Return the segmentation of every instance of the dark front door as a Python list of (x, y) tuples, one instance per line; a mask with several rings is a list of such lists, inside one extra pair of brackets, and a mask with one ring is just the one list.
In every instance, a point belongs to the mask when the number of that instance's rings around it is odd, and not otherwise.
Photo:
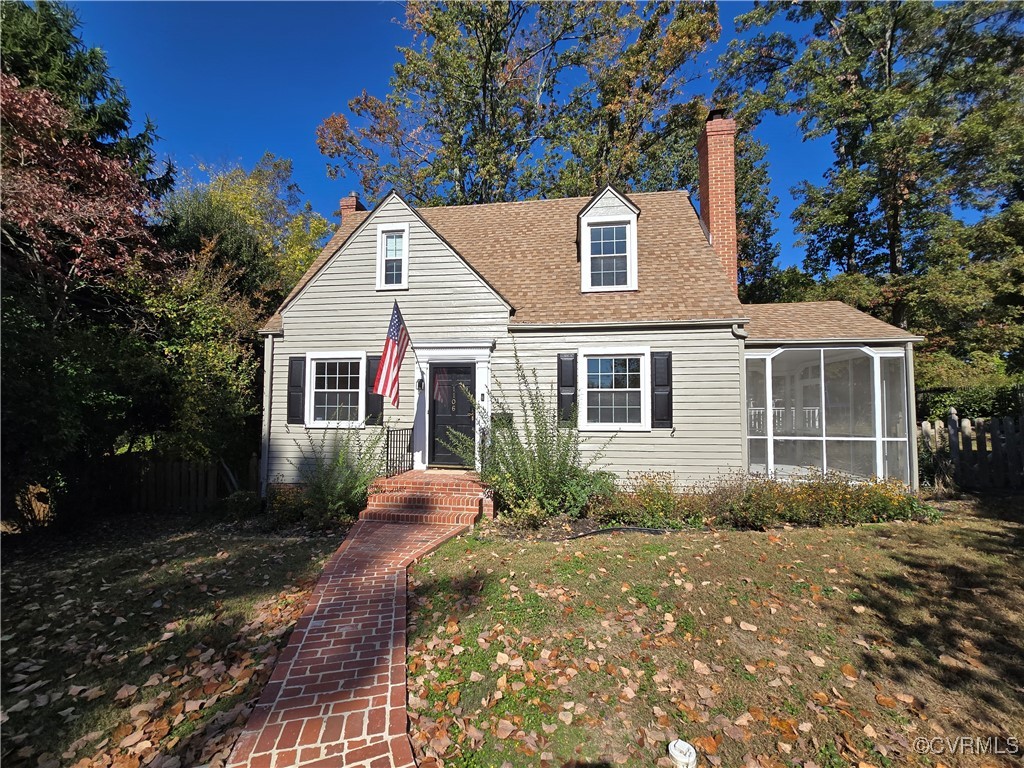
[(437, 466), (462, 466), (466, 463), (451, 450), (452, 441), (449, 437), (449, 429), (472, 438), (475, 434), (473, 405), (471, 397), (475, 390), (475, 366), (466, 364), (431, 364), (430, 369), (430, 392), (432, 400), (430, 415), (430, 464)]

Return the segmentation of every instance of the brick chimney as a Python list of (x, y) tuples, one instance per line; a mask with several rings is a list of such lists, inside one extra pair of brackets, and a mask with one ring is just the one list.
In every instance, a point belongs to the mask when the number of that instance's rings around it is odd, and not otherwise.
[(352, 191), (345, 197), (341, 198), (339, 212), (343, 223), (347, 214), (357, 211), (365, 211), (366, 209), (360, 200), (356, 192)]
[(712, 109), (698, 141), (700, 216), (710, 234), (712, 246), (724, 268), (733, 291), (738, 293), (738, 251), (736, 213), (735, 141), (736, 121), (726, 117), (723, 109)]

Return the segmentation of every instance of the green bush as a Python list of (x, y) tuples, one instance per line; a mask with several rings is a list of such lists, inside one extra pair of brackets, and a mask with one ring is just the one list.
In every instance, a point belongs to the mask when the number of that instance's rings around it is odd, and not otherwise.
[(1018, 383), (1012, 385), (998, 386), (989, 384), (946, 390), (937, 390), (919, 393), (917, 410), (920, 418), (945, 423), (950, 407), (955, 407), (960, 418), (976, 419), (1008, 416), (1013, 417), (1024, 413), (1024, 384)]
[(675, 529), (700, 526), (703, 522), (703, 499), (701, 494), (680, 494), (675, 489), (671, 473), (648, 472), (629, 475), (623, 488), (594, 509), (594, 517), (597, 522), (608, 525)]
[[(493, 489), (499, 513), (507, 517), (511, 513), (535, 527), (551, 517), (562, 515), (572, 518), (583, 516), (594, 500), (611, 492), (613, 485), (610, 475), (592, 470), (600, 452), (588, 461), (583, 458), (580, 449), (580, 436), (575, 416), (561, 423), (553, 394), (541, 390), (535, 370), (527, 374), (517, 354), (515, 360), (518, 390), (513, 402), (500, 390), (492, 399), (493, 416), (489, 432), (480, 443), (481, 480)], [(473, 438), (451, 431), (448, 436), (449, 447), (468, 465), (473, 466), (477, 447)]]
[(849, 525), (897, 520), (934, 520), (938, 515), (897, 481), (857, 481), (837, 473), (821, 474), (796, 482), (785, 482), (758, 476), (731, 475), (680, 491), (674, 489), (670, 475), (662, 473), (642, 473), (628, 478), (624, 488), (594, 511), (594, 520), (601, 524), (677, 529), (708, 524), (746, 529), (761, 529), (783, 525), (808, 526)]
[(733, 492), (732, 501), (711, 510), (710, 522), (741, 528), (764, 528), (786, 524), (797, 526), (847, 525), (898, 520), (920, 520), (931, 521), (937, 518), (937, 513), (923, 503), (900, 483), (893, 480), (855, 481), (837, 472), (817, 475), (798, 482), (782, 482), (759, 476), (746, 478), (742, 485), (742, 494), (737, 498)]
[(352, 518), (365, 507), (369, 484), (384, 473), (385, 461), (382, 449), (387, 429), (368, 426), (365, 430), (355, 429), (325, 430), (317, 442), (308, 434), (309, 452), (299, 446), (303, 456), (302, 462), (292, 464), (298, 469), (301, 478), (304, 508), (303, 517), (305, 522), (316, 527), (329, 527)]
[(272, 529), (296, 525), (305, 519), (308, 507), (304, 489), (300, 486), (275, 483), (268, 488), (267, 511), (267, 527)]
[(239, 490), (218, 501), (216, 512), (221, 515), (231, 520), (243, 520), (253, 518), (261, 512), (262, 504), (258, 494), (251, 491)]

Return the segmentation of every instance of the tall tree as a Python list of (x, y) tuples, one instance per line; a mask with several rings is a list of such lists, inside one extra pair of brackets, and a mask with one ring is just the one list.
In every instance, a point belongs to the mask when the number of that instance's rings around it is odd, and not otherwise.
[(180, 253), (198, 253), (211, 240), (216, 265), (231, 267), (237, 289), (253, 298), (258, 306), (274, 304), (296, 283), (324, 246), (331, 229), (330, 223), (302, 199), (302, 191), (292, 178), (292, 161), (266, 152), (250, 171), (236, 165), (226, 168), (200, 167), (210, 175), (209, 182), (181, 188), (168, 197), (160, 217), (161, 241)]
[(68, 130), (87, 140), (105, 155), (128, 160), (135, 173), (146, 180), (151, 192), (162, 194), (173, 185), (173, 169), (169, 164), (158, 172), (153, 146), (157, 138), (155, 125), (147, 119), (142, 130), (133, 135), (129, 100), (120, 82), (111, 75), (105, 55), (101, 48), (88, 48), (78, 35), (80, 23), (74, 11), (64, 4), (40, 0), (31, 6), (22, 0), (0, 3), (0, 26), (3, 30), (0, 64), (4, 73), (18, 79), (24, 87), (36, 87), (48, 91), (69, 114)]
[[(317, 130), (318, 143), (334, 176), (354, 172), (373, 198), (394, 185), (422, 205), (480, 203), (531, 198), (589, 195), (609, 183), (640, 192), (697, 185), (697, 164), (693, 150), (707, 109), (686, 90), (702, 72), (693, 65), (720, 30), (714, 3), (629, 3), (452, 2), (409, 4), (405, 24), (414, 35), (414, 45), (403, 49), (385, 98), (364, 93), (348, 103), (354, 121), (341, 114), (331, 115)], [(747, 283), (772, 273), (777, 250), (771, 241), (776, 200), (770, 195), (763, 147), (746, 134), (739, 142), (741, 275)]]
[(398, 49), (401, 57), (390, 83), (391, 90), (383, 99), (365, 92), (350, 101), (348, 107), (360, 127), (341, 114), (330, 115), (316, 131), (319, 149), (335, 162), (328, 166), (332, 175), (354, 172), (370, 196), (378, 197), (392, 185), (420, 204), (464, 204), (522, 199), (539, 193), (542, 176), (535, 160), (559, 110), (552, 97), (565, 70), (579, 62), (597, 37), (598, 22), (609, 13), (577, 4), (455, 0), (448, 3), (408, 2), (404, 27), (413, 34), (413, 45)]
[[(794, 191), (800, 203), (793, 217), (807, 247), (806, 270), (821, 278), (837, 270), (881, 278), (925, 271), (933, 235), (950, 230), (957, 208), (986, 212), (1018, 196), (1024, 163), (1024, 38), (1022, 34), (1023, 7), (1015, 3), (803, 2), (765, 4), (738, 18), (739, 31), (761, 30), (749, 38), (733, 41), (725, 58), (725, 93), (739, 92), (745, 119), (755, 122), (766, 112), (796, 116), (806, 139), (829, 139), (835, 156), (822, 184), (803, 182)], [(894, 295), (891, 318), (906, 324), (906, 302)]]
[(133, 402), (150, 402), (149, 414), (159, 412), (159, 362), (133, 328), (141, 315), (126, 286), (128, 282), (150, 283), (166, 265), (141, 215), (151, 196), (127, 161), (106, 156), (71, 127), (73, 116), (46, 91), (36, 88), (20, 89), (17, 79), (0, 73), (0, 159), (5, 171), (0, 177), (0, 223), (4, 293), (0, 310), (4, 332), (0, 338), (3, 382), (2, 513), (6, 518), (17, 514), (17, 498), (29, 482), (51, 486), (79, 459), (109, 449), (128, 423)]

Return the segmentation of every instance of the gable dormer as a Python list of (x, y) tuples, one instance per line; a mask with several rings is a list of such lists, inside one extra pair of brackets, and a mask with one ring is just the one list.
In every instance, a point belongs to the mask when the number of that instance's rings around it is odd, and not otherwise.
[(581, 291), (585, 293), (638, 290), (637, 222), (640, 209), (627, 197), (609, 185), (591, 199), (578, 215), (578, 225), (579, 260), (581, 271)]

